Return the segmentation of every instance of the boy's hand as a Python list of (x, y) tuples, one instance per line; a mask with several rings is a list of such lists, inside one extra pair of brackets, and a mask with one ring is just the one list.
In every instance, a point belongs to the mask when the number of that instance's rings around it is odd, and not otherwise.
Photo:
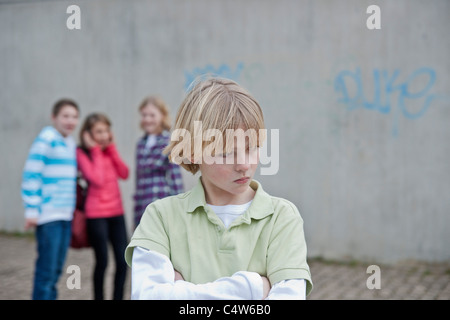
[(25, 230), (28, 230), (37, 226), (37, 224), (38, 218), (26, 218), (25, 223)]
[[(269, 281), (267, 277), (263, 276), (261, 276), (263, 283), (263, 296), (262, 300), (264, 300), (268, 295), (270, 291), (271, 287), (270, 281)], [(174, 281), (181, 280), (185, 281), (184, 280), (183, 276), (178, 271), (174, 269)]]
[(181, 280), (185, 281), (184, 280), (184, 279), (182, 275), (180, 274), (182, 273), (180, 273), (174, 269), (175, 274), (174, 281)]
[(262, 300), (266, 299), (270, 291), (271, 287), (270, 281), (269, 281), (267, 277), (263, 276), (261, 276), (263, 283), (263, 296)]

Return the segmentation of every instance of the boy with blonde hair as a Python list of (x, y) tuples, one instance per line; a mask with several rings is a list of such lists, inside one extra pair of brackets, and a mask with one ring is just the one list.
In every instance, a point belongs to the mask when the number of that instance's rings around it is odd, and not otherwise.
[(257, 181), (252, 179), (258, 165), (259, 149), (265, 138), (263, 113), (257, 101), (244, 89), (233, 81), (219, 78), (210, 78), (198, 82), (187, 95), (179, 109), (171, 142), (166, 149), (170, 158), (192, 173), (201, 172), (201, 176), (193, 189), (187, 192), (155, 201), (148, 206), (125, 252), (126, 261), (132, 268), (132, 299), (304, 299), (312, 289), (311, 277), (306, 258), (306, 246), (303, 229), (303, 221), (295, 205), (284, 199), (268, 195)]

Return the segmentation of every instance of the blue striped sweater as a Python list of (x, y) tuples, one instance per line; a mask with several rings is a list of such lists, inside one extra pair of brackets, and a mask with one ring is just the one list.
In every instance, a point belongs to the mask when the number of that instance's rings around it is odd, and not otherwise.
[(29, 154), (24, 167), (22, 181), (22, 197), (25, 208), (25, 218), (38, 218), (38, 225), (59, 220), (71, 221), (76, 201), (76, 177), (77, 173), (76, 150), (76, 143), (72, 137), (63, 137), (54, 127), (48, 126), (42, 129), (30, 148)]

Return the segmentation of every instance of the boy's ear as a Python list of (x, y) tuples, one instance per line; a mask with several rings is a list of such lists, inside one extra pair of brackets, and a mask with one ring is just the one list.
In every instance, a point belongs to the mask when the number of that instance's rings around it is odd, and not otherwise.
[(199, 164), (201, 163), (201, 159), (197, 159), (197, 161), (194, 156), (195, 155), (191, 155), (191, 158), (188, 160), (190, 160), (192, 164)]

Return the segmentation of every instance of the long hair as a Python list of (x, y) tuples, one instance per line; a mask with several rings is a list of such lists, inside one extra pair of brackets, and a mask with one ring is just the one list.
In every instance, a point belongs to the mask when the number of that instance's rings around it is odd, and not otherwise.
[[(251, 140), (251, 144), (260, 148), (265, 139), (265, 130), (259, 130), (265, 128), (263, 113), (258, 102), (250, 93), (234, 81), (227, 79), (215, 77), (205, 79), (199, 78), (194, 84), (181, 104), (177, 114), (170, 144), (165, 148), (163, 152), (168, 155), (170, 161), (173, 161), (171, 151), (176, 148), (180, 151), (179, 156), (184, 159), (180, 166), (194, 174), (199, 170), (199, 165), (191, 161), (194, 151), (196, 134), (200, 134), (200, 141), (204, 133), (211, 129), (216, 129), (222, 134), (225, 142), (224, 146), (226, 150), (232, 145), (232, 139), (230, 132), (239, 128), (255, 130), (256, 136)], [(186, 129), (190, 134), (191, 140), (180, 139), (173, 132), (182, 132)], [(202, 122), (202, 132), (196, 133), (195, 124), (198, 121)], [(189, 151), (182, 146), (187, 143), (192, 147)], [(203, 149), (209, 144), (204, 142), (199, 147)], [(188, 154), (183, 153), (187, 150)]]

